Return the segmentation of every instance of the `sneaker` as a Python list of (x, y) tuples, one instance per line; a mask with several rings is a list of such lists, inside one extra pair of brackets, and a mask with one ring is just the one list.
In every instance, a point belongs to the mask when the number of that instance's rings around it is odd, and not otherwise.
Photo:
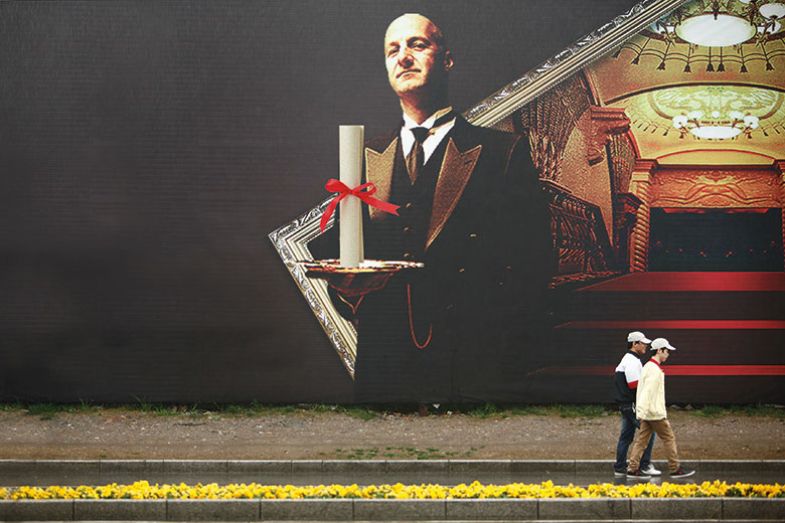
[(615, 469), (614, 467), (614, 476), (617, 477), (625, 477), (627, 474), (627, 470), (625, 469)]
[(659, 476), (663, 473), (661, 471), (657, 469), (651, 464), (650, 464), (645, 468), (641, 469), (641, 472), (648, 475), (653, 476)]
[(626, 475), (627, 479), (638, 480), (650, 480), (651, 476), (644, 473), (639, 469), (633, 471), (627, 471)]
[(670, 473), (670, 479), (679, 479), (688, 477), (694, 475), (696, 471), (692, 470), (684, 469), (683, 467), (679, 467), (675, 472)]

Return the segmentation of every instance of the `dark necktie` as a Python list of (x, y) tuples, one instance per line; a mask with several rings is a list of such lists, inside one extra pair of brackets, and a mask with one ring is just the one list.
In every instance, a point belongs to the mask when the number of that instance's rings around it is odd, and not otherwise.
[(414, 184), (418, 176), (424, 165), (424, 152), (423, 143), (430, 133), (430, 129), (423, 127), (416, 127), (411, 129), (415, 139), (412, 149), (406, 159), (406, 164), (411, 184)]

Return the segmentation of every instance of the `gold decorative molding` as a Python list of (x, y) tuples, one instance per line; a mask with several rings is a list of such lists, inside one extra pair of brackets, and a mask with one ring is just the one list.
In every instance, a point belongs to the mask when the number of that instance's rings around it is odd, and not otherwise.
[(641, 201), (636, 211), (635, 224), (632, 229), (630, 241), (631, 247), (630, 272), (645, 272), (648, 267), (648, 254), (650, 234), (650, 216), (649, 193), (652, 176), (659, 166), (655, 160), (638, 159), (635, 163), (629, 191)]
[(614, 216), (613, 230), (614, 232), (614, 241), (613, 245), (616, 253), (616, 258), (617, 264), (625, 268), (630, 266), (630, 257), (633, 250), (633, 232), (637, 219), (637, 214), (642, 202), (638, 197), (631, 193), (615, 193), (613, 202)]
[(645, 159), (636, 159), (634, 167), (634, 173), (645, 173), (647, 176), (654, 173), (659, 167), (657, 160)]
[(610, 156), (610, 166), (612, 170), (612, 175), (611, 180), (613, 193), (629, 193), (632, 174), (638, 155), (629, 132), (619, 135), (612, 135), (609, 146)]
[(529, 137), (532, 159), (542, 179), (553, 181), (558, 181), (565, 150), (570, 137), (582, 115), (592, 106), (591, 94), (581, 75), (575, 75), (518, 111), (514, 120), (517, 132), (524, 133)]
[(772, 169), (700, 169), (674, 169), (660, 170), (652, 179), (649, 204), (654, 207), (713, 208), (781, 208), (783, 204), (782, 183), (781, 176)]
[(604, 160), (605, 156), (606, 145), (611, 141), (612, 136), (622, 134), (628, 131), (630, 127), (630, 121), (623, 108), (602, 107), (591, 105), (590, 110), (591, 119), (593, 126), (593, 134), (587, 146), (587, 160), (590, 165), (594, 165)]

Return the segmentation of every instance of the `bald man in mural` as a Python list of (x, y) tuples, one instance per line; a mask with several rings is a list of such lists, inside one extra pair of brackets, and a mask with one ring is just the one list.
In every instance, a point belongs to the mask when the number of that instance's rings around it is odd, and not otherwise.
[(390, 134), (365, 143), (365, 177), (379, 189), (375, 196), (400, 206), (398, 217), (366, 207), (364, 219), (365, 255), (368, 259), (422, 261), (425, 269), (394, 276), (383, 290), (367, 294), (353, 311), (338, 287), (333, 289), (334, 304), (359, 327), (355, 377), (357, 401), (411, 401), (420, 402), (521, 400), (529, 355), (544, 348), (538, 345), (538, 326), (542, 325), (543, 299), (551, 256), (549, 225), (546, 205), (530, 155), (527, 137), (472, 126), (449, 105), (448, 77), (456, 62), (439, 27), (422, 15), (406, 14), (390, 23), (383, 42), (388, 81), (400, 102), (402, 121)]

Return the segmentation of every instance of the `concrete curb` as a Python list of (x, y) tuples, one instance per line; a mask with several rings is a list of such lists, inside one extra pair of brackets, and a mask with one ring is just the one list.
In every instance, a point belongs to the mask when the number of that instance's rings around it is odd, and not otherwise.
[[(393, 473), (445, 473), (450, 474), (483, 473), (519, 474), (532, 473), (572, 473), (579, 474), (606, 473), (612, 469), (613, 460), (106, 460), (24, 460), (2, 459), (0, 463), (0, 474), (25, 472), (42, 474), (63, 472), (100, 474), (149, 472), (154, 473), (217, 473), (222, 474), (245, 473), (305, 474), (324, 473), (380, 474)], [(706, 472), (743, 473), (776, 472), (785, 471), (785, 460), (694, 460), (683, 462), (684, 466)], [(661, 468), (668, 468), (663, 460), (654, 463)]]
[(632, 498), (556, 499), (384, 500), (336, 499), (282, 500), (76, 500), (0, 501), (0, 521), (105, 521), (109, 520), (148, 521), (377, 521), (385, 520), (414, 521), (443, 520), (447, 521), (498, 520), (633, 520), (642, 519), (694, 521), (716, 520), (781, 521), (785, 518), (785, 499), (727, 498)]

